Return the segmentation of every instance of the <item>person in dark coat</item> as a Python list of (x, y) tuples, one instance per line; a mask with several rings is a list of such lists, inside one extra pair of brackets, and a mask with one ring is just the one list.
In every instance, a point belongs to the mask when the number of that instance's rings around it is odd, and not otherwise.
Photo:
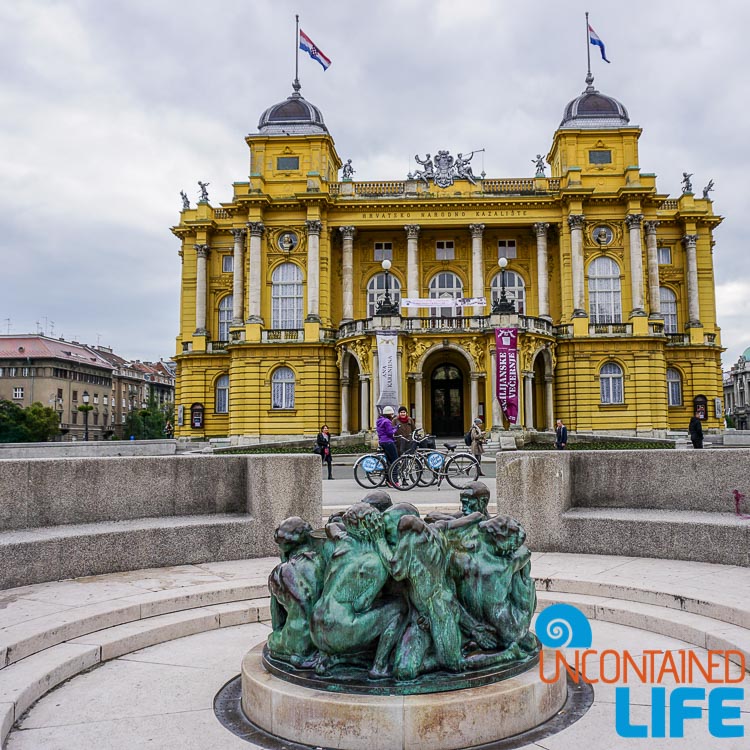
[(406, 406), (400, 406), (396, 417), (394, 418), (393, 423), (396, 428), (395, 438), (398, 454), (401, 455), (408, 446), (412, 438), (415, 427), (415, 420), (408, 416)]
[[(394, 410), (392, 406), (385, 406), (382, 411), (376, 422), (376, 430), (380, 447), (383, 449), (389, 470), (392, 463), (396, 461), (398, 457), (398, 452), (395, 443), (395, 438), (396, 428), (393, 422), (394, 414)], [(394, 482), (398, 483), (397, 477), (393, 477)]]
[(317, 436), (316, 441), (321, 457), (323, 463), (327, 463), (328, 475), (328, 480), (333, 480), (332, 471), (332, 456), (330, 442), (330, 435), (328, 425), (323, 425), (320, 432)]
[(695, 449), (703, 449), (703, 433), (702, 422), (696, 413), (691, 419), (689, 425), (689, 433), (692, 444)]
[(556, 426), (556, 434), (555, 445), (558, 450), (562, 450), (566, 449), (568, 438), (567, 431), (567, 427), (563, 423), (562, 419), (557, 419)]

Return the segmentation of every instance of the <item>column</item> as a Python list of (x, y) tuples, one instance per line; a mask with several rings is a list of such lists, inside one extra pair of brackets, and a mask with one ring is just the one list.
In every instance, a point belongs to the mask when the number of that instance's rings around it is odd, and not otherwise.
[[(406, 225), (404, 228), (407, 234), (407, 296), (411, 298), (419, 298), (418, 250), (418, 240), (420, 228), (419, 225)], [(407, 308), (408, 317), (414, 317), (418, 315), (418, 308)]]
[(423, 377), (422, 373), (417, 373), (413, 375), (414, 382), (415, 402), (415, 419), (416, 427), (422, 428), (424, 424), (423, 417)]
[(646, 239), (649, 298), (650, 318), (661, 318), (660, 301), (660, 287), (658, 261), (657, 239), (656, 232), (660, 221), (644, 221), (644, 228)]
[(697, 234), (688, 234), (683, 237), (683, 243), (686, 251), (687, 265), (688, 312), (688, 326), (697, 327), (701, 327), (700, 317), (698, 291), (697, 258), (696, 248), (698, 236)]
[(370, 381), (370, 375), (360, 375), (360, 415), (361, 431), (369, 431), (371, 422), (370, 421), (369, 395)]
[[(485, 224), (471, 224), (469, 227), (471, 234), (472, 262), (472, 296), (477, 297), (484, 296), (485, 292), (484, 279), (484, 270), (482, 241)], [(483, 315), (485, 311), (482, 306), (473, 306), (473, 315)]]
[(319, 244), (321, 227), (321, 222), (317, 220), (309, 220), (305, 222), (307, 234), (308, 253), (307, 274), (307, 313), (306, 322), (320, 322), (319, 309), (320, 248)]
[(247, 323), (263, 323), (260, 313), (261, 307), (261, 240), (265, 228), (263, 222), (248, 222), (247, 226), (250, 232), (250, 237), (248, 259), (248, 280), (247, 291), (248, 299), (247, 304), (248, 314)]
[(645, 316), (644, 305), (642, 256), (641, 232), (642, 214), (628, 214), (625, 219), (629, 232), (630, 266), (632, 306), (631, 316)]
[(478, 416), (479, 398), (478, 382), (481, 376), (477, 373), (471, 373), (470, 378), (470, 387), (471, 409), (471, 420)]
[(546, 426), (548, 430), (554, 430), (555, 428), (554, 408), (553, 399), (553, 375), (545, 375), (545, 412)]
[(196, 329), (194, 335), (209, 335), (206, 326), (206, 309), (207, 287), (207, 259), (209, 252), (209, 245), (197, 244), (195, 246), (197, 257), (196, 284), (195, 313), (196, 323)]
[(547, 231), (549, 227), (549, 223), (540, 222), (532, 225), (536, 235), (537, 245), (537, 276), (539, 316), (551, 321), (549, 310), (548, 269), (548, 260)]
[(492, 391), (491, 395), (492, 413), (492, 430), (503, 430), (504, 428), (500, 403), (497, 397), (497, 382), (496, 359), (496, 351), (494, 348), (490, 350), (491, 372), (491, 381)]
[(341, 378), (340, 382), (341, 386), (341, 435), (350, 435), (349, 422), (349, 412), (350, 390), (349, 376), (348, 375)]
[(584, 281), (583, 238), (583, 228), (585, 217), (581, 214), (572, 214), (567, 218), (571, 233), (571, 251), (572, 255), (571, 262), (573, 302), (573, 317), (588, 317), (585, 310)]
[(532, 372), (523, 372), (524, 384), (524, 426), (527, 431), (533, 429), (534, 420), (533, 417), (534, 412), (533, 405), (533, 382), (534, 376)]
[(244, 289), (243, 285), (244, 259), (244, 239), (247, 231), (244, 228), (231, 229), (234, 237), (233, 266), (233, 311), (232, 326), (238, 326), (243, 324), (243, 305)]
[(351, 226), (343, 226), (338, 229), (342, 233), (343, 243), (342, 266), (342, 277), (343, 313), (342, 322), (347, 322), (353, 320), (353, 240), (355, 232), (355, 227)]

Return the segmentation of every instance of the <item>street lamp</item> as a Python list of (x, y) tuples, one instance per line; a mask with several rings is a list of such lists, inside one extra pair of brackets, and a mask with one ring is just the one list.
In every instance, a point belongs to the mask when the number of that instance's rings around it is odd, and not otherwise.
[(82, 398), (83, 404), (77, 408), (82, 412), (84, 417), (84, 441), (88, 441), (89, 437), (88, 426), (88, 416), (90, 411), (93, 410), (93, 406), (89, 404), (90, 397), (88, 391), (83, 391)]
[(493, 300), (492, 314), (512, 314), (516, 311), (513, 304), (506, 296), (506, 285), (505, 270), (508, 264), (507, 257), (499, 257), (498, 264), (501, 270), (501, 294), (499, 300), (496, 296)]
[(381, 264), (385, 274), (385, 292), (383, 298), (378, 302), (375, 313), (377, 316), (399, 315), (399, 306), (391, 299), (390, 290), (390, 275), (391, 261), (385, 258)]

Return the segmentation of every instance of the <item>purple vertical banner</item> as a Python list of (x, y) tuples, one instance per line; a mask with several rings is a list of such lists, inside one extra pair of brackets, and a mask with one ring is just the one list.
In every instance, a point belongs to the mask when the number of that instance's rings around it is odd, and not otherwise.
[(517, 352), (518, 332), (516, 328), (495, 328), (496, 348), (496, 395), (504, 415), (511, 424), (518, 424), (519, 406), (518, 387)]

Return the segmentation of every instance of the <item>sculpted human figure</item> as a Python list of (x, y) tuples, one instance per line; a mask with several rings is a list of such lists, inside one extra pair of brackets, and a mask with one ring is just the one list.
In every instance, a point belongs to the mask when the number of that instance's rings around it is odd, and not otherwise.
[(473, 151), (468, 157), (463, 157), (462, 153), (458, 153), (455, 164), (456, 173), (459, 178), (468, 179), (472, 184), (476, 184), (476, 180), (473, 174), (473, 171), (469, 163), (473, 157), (474, 153)]
[(355, 171), (351, 165), (352, 160), (349, 158), (342, 168), (342, 176), (344, 180), (350, 180)]
[(470, 483), (460, 491), (461, 510), (451, 514), (436, 511), (429, 513), (426, 517), (427, 523), (433, 523), (440, 520), (449, 520), (459, 518), (478, 512), (485, 518), (489, 517), (487, 509), (490, 498), (490, 490), (484, 483), (476, 481)]
[(313, 610), (311, 621), (311, 636), (321, 655), (316, 671), (324, 675), (339, 663), (370, 665), (370, 677), (382, 677), (389, 673), (389, 656), (402, 632), (404, 624), (405, 602), (399, 597), (380, 596), (389, 578), (389, 573), (364, 524), (370, 516), (381, 518), (380, 512), (370, 504), (356, 502), (342, 515), (343, 533), (337, 523), (330, 526), (335, 544), (325, 575), (322, 593)]
[(325, 564), (323, 556), (314, 548), (310, 524), (296, 516), (287, 519), (275, 530), (274, 538), (280, 549), (281, 561), (269, 575), (269, 590), (271, 594), (271, 615), (273, 631), (267, 640), (271, 655), (299, 667), (307, 664), (316, 651), (310, 633), (310, 619), (313, 608), (321, 593)]
[(452, 582), (447, 575), (448, 551), (443, 536), (415, 515), (402, 515), (397, 526), (398, 542), (394, 550), (385, 543), (383, 519), (373, 517), (366, 519), (373, 538), (378, 542), (378, 548), (394, 579), (405, 582), (411, 613), (403, 637), (396, 648), (393, 673), (397, 679), (413, 679), (422, 673), (442, 669), (460, 671), (463, 664), (461, 649), (460, 613)]
[(182, 200), (183, 208), (183, 210), (187, 210), (190, 209), (190, 205), (189, 200), (187, 195), (184, 191), (180, 191), (180, 195)]
[(426, 187), (429, 187), (429, 180), (434, 179), (434, 167), (433, 162), (429, 153), (427, 153), (424, 161), (420, 159), (418, 155), (415, 155), (415, 160), (424, 167), (424, 171), (417, 171), (414, 176), (417, 179), (424, 181)]
[(198, 181), (198, 183), (200, 190), (200, 202), (208, 202), (209, 198), (207, 188), (210, 183)]
[(536, 589), (530, 574), (530, 551), (524, 546), (525, 531), (514, 519), (502, 515), (480, 521), (478, 513), (448, 523), (445, 532), (451, 551), (450, 573), (456, 585), (459, 600), (470, 614), (491, 627), (497, 635), (500, 647), (508, 649), (517, 643), (523, 649), (533, 648), (535, 644), (533, 636), (528, 636), (528, 630), (536, 605)]
[(682, 187), (682, 193), (692, 193), (693, 190), (692, 185), (692, 181), (691, 179), (694, 173), (683, 172)]

